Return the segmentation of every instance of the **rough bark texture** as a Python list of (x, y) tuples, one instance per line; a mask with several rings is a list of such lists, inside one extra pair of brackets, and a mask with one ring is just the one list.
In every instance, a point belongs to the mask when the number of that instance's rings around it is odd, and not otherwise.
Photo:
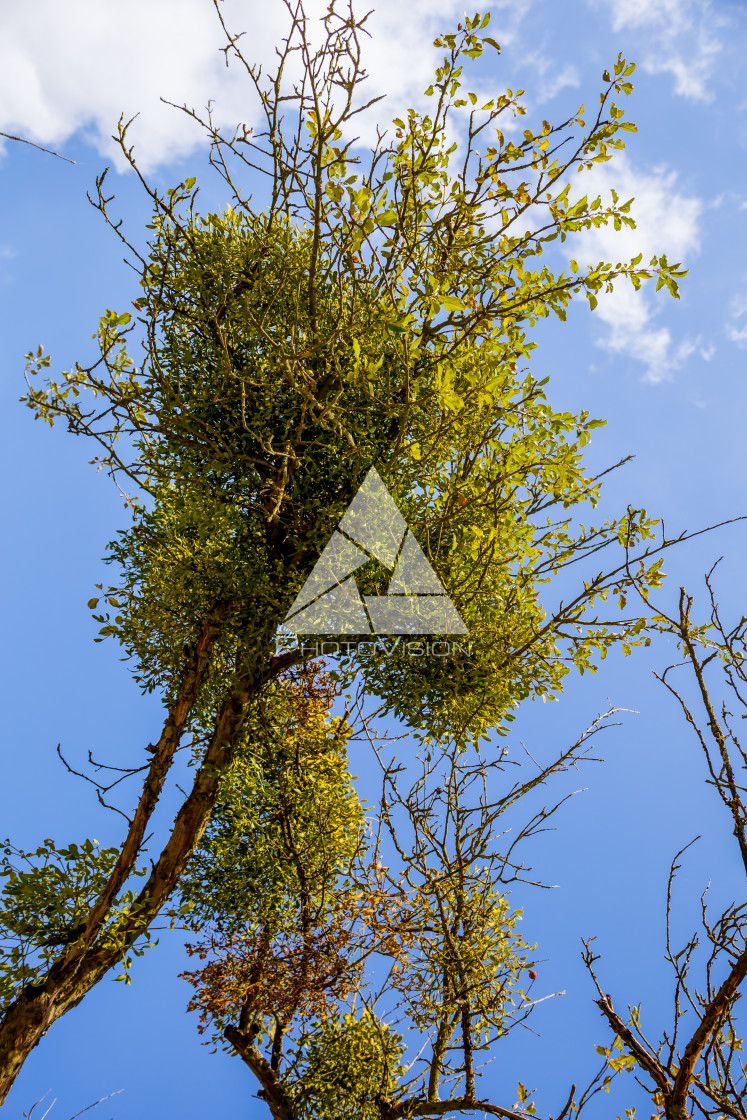
[(666, 1113), (669, 1120), (687, 1120), (689, 1113), (688, 1108), (689, 1094), (697, 1063), (704, 1048), (723, 1023), (736, 998), (741, 984), (747, 975), (747, 948), (737, 959), (728, 975), (704, 1012), (698, 1026), (687, 1044), (683, 1053), (671, 1093), (665, 1101)]

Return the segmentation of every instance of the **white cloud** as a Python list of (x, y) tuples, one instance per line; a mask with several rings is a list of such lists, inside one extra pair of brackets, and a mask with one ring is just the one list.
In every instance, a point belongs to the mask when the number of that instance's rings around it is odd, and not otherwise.
[(600, 0), (610, 12), (614, 31), (630, 30), (641, 32), (641, 41), (647, 48), (642, 67), (649, 73), (670, 73), (674, 79), (676, 93), (689, 99), (707, 101), (712, 99), (709, 83), (713, 73), (717, 56), (722, 48), (722, 42), (714, 33), (714, 29), (725, 27), (727, 20), (715, 11), (709, 0)]
[[(212, 98), (217, 123), (252, 122), (257, 108), (240, 67), (225, 68), (222, 34), (211, 0), (68, 0), (37, 0), (33, 3), (6, 6), (0, 43), (0, 130), (19, 134), (44, 145), (59, 145), (80, 132), (108, 159), (117, 153), (111, 137), (120, 115), (140, 114), (131, 131), (139, 163), (146, 171), (184, 156), (204, 142), (198, 126), (185, 115), (161, 103), (160, 98), (201, 110)], [(361, 36), (365, 64), (370, 76), (364, 87), (367, 96), (388, 95), (377, 116), (385, 125), (407, 105), (420, 105), (442, 52), (431, 48), (434, 36), (454, 28), (464, 12), (463, 0), (380, 0), (366, 25), (373, 37)], [(222, 6), (230, 30), (247, 32), (240, 42), (249, 60), (272, 70), (275, 48), (289, 25), (285, 5), (278, 0), (257, 4), (242, 0), (225, 0)], [(504, 44), (513, 42), (531, 3), (518, 6), (506, 0), (494, 2), (491, 34)], [(313, 40), (319, 38), (319, 18), (327, 11), (327, 0), (306, 0)], [(549, 79), (557, 85), (574, 80), (567, 68)], [(366, 143), (373, 139), (374, 125), (359, 119)]]
[(739, 318), (747, 313), (747, 294), (741, 294), (736, 296), (732, 299), (730, 307), (732, 314), (735, 318)]
[(747, 346), (747, 324), (741, 328), (737, 328), (730, 326), (727, 330), (728, 337), (741, 348), (742, 347)]
[(747, 292), (736, 296), (732, 299), (730, 307), (731, 315), (731, 322), (727, 324), (726, 329), (727, 337), (740, 348), (747, 346), (747, 321), (742, 325), (739, 324), (747, 313)]
[(739, 210), (747, 209), (747, 201), (743, 201), (743, 195), (733, 190), (729, 189), (720, 192), (705, 203), (706, 208), (716, 210), (721, 209), (726, 205), (735, 207)]
[(140, 111), (142, 117), (132, 132), (145, 167), (183, 155), (195, 145), (195, 126), (186, 117), (160, 104), (161, 96), (180, 102), (185, 100), (202, 108), (209, 96), (224, 92), (228, 81), (221, 70), (219, 27), (210, 6), (198, 0), (127, 0), (112, 0), (104, 5), (96, 0), (70, 0), (62, 6), (51, 0), (42, 0), (32, 5), (13, 5), (4, 12), (3, 36), (0, 45), (0, 129), (18, 133), (43, 144), (61, 144), (82, 128), (99, 151), (108, 155), (114, 151), (110, 137), (122, 112), (127, 118)]
[[(643, 266), (655, 255), (666, 254), (670, 263), (683, 262), (699, 250), (699, 218), (703, 209), (702, 200), (677, 191), (677, 172), (661, 166), (646, 172), (635, 169), (624, 153), (610, 163), (596, 166), (586, 177), (584, 187), (590, 198), (601, 193), (603, 201), (608, 201), (610, 188), (616, 190), (622, 202), (634, 197), (631, 213), (636, 222), (636, 229), (623, 228), (616, 232), (611, 225), (580, 234), (573, 251), (581, 263), (594, 264), (601, 260), (618, 262), (643, 253)], [(662, 312), (662, 302), (671, 298), (663, 291), (655, 297), (646, 284), (637, 292), (628, 281), (618, 280), (612, 293), (600, 293), (596, 315), (608, 326), (607, 334), (598, 340), (599, 345), (615, 353), (624, 355), (644, 365), (646, 379), (655, 382), (671, 378), (673, 372), (697, 349), (705, 359), (709, 351), (702, 347), (700, 337), (675, 341), (669, 327), (655, 322)]]

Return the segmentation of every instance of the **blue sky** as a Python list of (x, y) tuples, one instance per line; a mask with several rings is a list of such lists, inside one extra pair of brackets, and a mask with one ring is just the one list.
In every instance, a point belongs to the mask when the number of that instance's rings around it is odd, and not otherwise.
[[(43, 429), (22, 406), (24, 353), (42, 343), (58, 368), (90, 354), (97, 318), (107, 308), (125, 310), (138, 293), (120, 246), (85, 199), (106, 164), (117, 206), (135, 240), (141, 240), (149, 208), (134, 175), (122, 173), (109, 138), (121, 113), (140, 113), (131, 133), (143, 165), (160, 186), (206, 170), (199, 132), (158, 98), (201, 106), (212, 97), (220, 120), (251, 117), (249, 91), (223, 64), (215, 20), (209, 0), (36, 0), (4, 9), (0, 34), (0, 129), (58, 149), (76, 165), (7, 141), (0, 156), (0, 273), (4, 524), (2, 680), (5, 688), (0, 834), (31, 847), (42, 838), (117, 840), (118, 822), (55, 759), (56, 743), (80, 763), (89, 749), (113, 762), (138, 758), (161, 719), (156, 699), (142, 699), (112, 645), (93, 645), (94, 627), (85, 606), (104, 570), (99, 557), (126, 515), (111, 484), (87, 465), (88, 449), (58, 428)], [(631, 503), (665, 518), (669, 531), (696, 528), (747, 512), (744, 460), (747, 336), (747, 159), (747, 99), (742, 80), (747, 34), (747, 8), (734, 0), (578, 0), (566, 5), (536, 1), (492, 6), (492, 33), (504, 50), (479, 89), (525, 88), (529, 112), (555, 121), (597, 98), (601, 72), (622, 52), (639, 66), (626, 110), (639, 127), (623, 157), (600, 170), (598, 186), (635, 199), (636, 233), (590, 235), (583, 251), (593, 260), (664, 251), (690, 269), (677, 302), (664, 294), (618, 292), (538, 330), (533, 372), (549, 376), (552, 402), (608, 419), (589, 453), (597, 468), (630, 453), (636, 457), (606, 488), (610, 510)], [(602, 764), (589, 764), (569, 788), (586, 788), (566, 809), (558, 832), (536, 848), (536, 866), (558, 890), (523, 894), (525, 936), (540, 943), (542, 993), (566, 990), (536, 1013), (533, 1030), (498, 1052), (487, 1082), (499, 1103), (513, 1104), (516, 1079), (541, 1088), (537, 1106), (556, 1112), (567, 1085), (593, 1067), (593, 1045), (606, 1035), (578, 962), (581, 935), (598, 935), (606, 984), (620, 1006), (643, 999), (656, 1035), (668, 988), (662, 960), (662, 895), (669, 859), (692, 836), (703, 833), (680, 878), (683, 897), (697, 897), (710, 878), (718, 898), (744, 892), (726, 824), (708, 798), (695, 746), (651, 671), (667, 665), (672, 650), (661, 643), (637, 659), (610, 658), (596, 677), (574, 681), (561, 704), (528, 707), (513, 738), (549, 754), (612, 703), (639, 711), (605, 737)], [(125, 1089), (95, 1115), (192, 1119), (220, 1114), (266, 1115), (250, 1076), (239, 1061), (207, 1053), (185, 1008), (189, 991), (176, 975), (183, 963), (179, 937), (164, 934), (160, 946), (136, 964), (131, 988), (108, 980), (53, 1029), (27, 1063), (5, 1109), (16, 1117), (48, 1089), (59, 1099), (50, 1117), (61, 1120), (108, 1091)], [(388, 120), (408, 104), (420, 104), (435, 57), (429, 42), (459, 18), (459, 4), (382, 0), (371, 20), (370, 91), (388, 93), (379, 118)], [(738, 525), (701, 538), (667, 558), (669, 603), (682, 583), (699, 591), (704, 570), (723, 554), (719, 589), (726, 612), (744, 613), (745, 528)], [(247, 29), (246, 53), (265, 60), (282, 30), (281, 4), (270, 0), (258, 12), (245, 0), (225, 5), (230, 25)], [(639, 1100), (632, 1084), (616, 1111)], [(220, 201), (206, 180), (206, 198)], [(592, 1115), (609, 1114), (605, 1100)]]

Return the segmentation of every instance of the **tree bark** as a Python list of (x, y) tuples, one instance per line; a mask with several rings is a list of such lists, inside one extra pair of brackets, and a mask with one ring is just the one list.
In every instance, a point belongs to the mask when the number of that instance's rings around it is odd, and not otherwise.
[(702, 1015), (701, 1020), (684, 1050), (670, 1095), (665, 1101), (666, 1116), (672, 1120), (688, 1120), (688, 1099), (697, 1063), (704, 1048), (716, 1031), (721, 1027), (738, 995), (740, 986), (747, 975), (747, 949), (745, 949), (735, 961), (728, 975)]

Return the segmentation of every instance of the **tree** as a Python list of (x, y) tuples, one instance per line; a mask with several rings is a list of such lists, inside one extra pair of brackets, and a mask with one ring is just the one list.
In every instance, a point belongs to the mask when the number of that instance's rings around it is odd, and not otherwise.
[[(514, 1115), (478, 1092), (481, 1060), (533, 1011), (534, 950), (518, 932), (522, 914), (510, 908), (507, 893), (510, 883), (535, 880), (518, 855), (523, 841), (542, 832), (563, 800), (535, 811), (514, 833), (504, 825), (521, 800), (588, 756), (593, 737), (610, 723), (603, 716), (570, 747), (507, 786), (508, 750), (486, 750), (469, 764), (454, 741), (409, 765), (391, 757), (391, 743), (374, 737), (370, 717), (350, 706), (343, 721), (331, 717), (332, 683), (310, 671), (280, 687), (284, 709), (258, 731), (238, 757), (195, 856), (182, 881), (181, 892), (201, 941), (188, 947), (202, 967), (185, 975), (196, 991), (189, 1008), (200, 1012), (200, 1032), (212, 1027), (213, 1042), (232, 1049), (254, 1074), (273, 1120), (394, 1120), (410, 1116)], [(371, 832), (344, 767), (345, 742), (368, 739), (382, 763), (382, 789)], [(316, 710), (312, 723), (298, 712), (299, 702)], [(323, 773), (331, 767), (337, 776), (331, 784)]]
[[(267, 837), (278, 868), (293, 863), (287, 838), (297, 834), (295, 812), (314, 822), (311, 832), (343, 857), (336, 876), (307, 874), (306, 866), (285, 877), (290, 931), (302, 925), (292, 907), (304, 909), (305, 882), (314, 882), (326, 899), (326, 934), (344, 951), (324, 949), (327, 976), (308, 966), (308, 958), (280, 946), (281, 967), (293, 976), (294, 999), (279, 1012), (274, 953), (243, 956), (248, 927), (258, 919), (257, 867), (264, 867), (268, 851), (250, 842), (257, 794), (240, 807), (227, 791), (200, 846), (200, 868), (187, 875), (188, 891), (197, 890), (196, 928), (231, 933), (204, 941), (197, 950), (206, 966), (186, 976), (199, 992), (189, 1007), (201, 1010), (201, 1030), (212, 1021), (215, 1042), (229, 1042), (263, 1087), (259, 1094), (275, 1120), (344, 1116), (364, 1120), (465, 1115), (537, 1116), (531, 1096), (519, 1082), (516, 1104), (498, 1104), (477, 1092), (477, 1055), (489, 1055), (498, 1041), (532, 1012), (533, 950), (516, 932), (517, 913), (510, 912), (505, 890), (515, 880), (531, 881), (516, 852), (523, 840), (544, 830), (559, 805), (541, 809), (514, 833), (503, 826), (505, 815), (531, 792), (587, 756), (591, 738), (608, 725), (609, 712), (549, 764), (490, 799), (508, 759), (487, 751), (469, 765), (454, 744), (420, 760), (421, 769), (385, 756), (387, 744), (376, 741), (366, 718), (359, 727), (382, 761), (383, 787), (368, 845), (354, 829), (346, 853), (335, 846), (329, 817), (315, 812), (314, 769), (308, 770), (309, 793), (294, 806), (283, 798), (283, 735), (270, 744), (264, 771), (287, 815), (282, 830)], [(654, 1118), (746, 1117), (743, 1035), (736, 1007), (747, 972), (744, 904), (737, 900), (713, 916), (704, 891), (700, 901), (703, 935), (694, 934), (678, 947), (672, 914), (673, 890), (685, 847), (673, 858), (666, 890), (666, 958), (674, 974), (672, 1021), (652, 1043), (641, 1001), (617, 1011), (598, 974), (600, 957), (587, 939), (582, 955), (598, 997), (595, 1001), (612, 1032), (611, 1042), (596, 1047), (603, 1064), (581, 1094), (573, 1083), (559, 1115), (578, 1114), (620, 1074), (632, 1072), (651, 1097)], [(747, 755), (737, 727), (747, 702), (747, 618), (728, 628), (721, 618), (709, 573), (710, 618), (699, 624), (692, 619), (693, 598), (681, 589), (677, 615), (658, 611), (656, 626), (677, 638), (684, 660), (658, 676), (678, 703), (703, 752), (709, 783), (727, 810), (743, 866), (747, 867), (744, 769)], [(246, 860), (228, 865), (225, 856), (247, 837)], [(385, 979), (362, 967), (376, 958), (387, 964)], [(349, 878), (357, 881), (357, 922), (351, 914)], [(327, 723), (328, 745), (340, 743), (338, 720)], [(675, 672), (690, 669), (690, 689), (673, 684)], [(230, 840), (219, 823), (224, 813), (230, 814)], [(339, 939), (338, 915), (345, 912), (344, 937)], [(707, 677), (720, 668), (720, 680), (710, 684)], [(340, 782), (336, 793), (345, 797), (349, 787)]]
[[(590, 942), (585, 943), (584, 959), (598, 994), (596, 1002), (615, 1037), (613, 1047), (598, 1047), (615, 1073), (633, 1071), (652, 1099), (653, 1117), (680, 1120), (697, 1115), (710, 1118), (732, 1117), (739, 1120), (747, 1115), (747, 1084), (742, 1056), (743, 1043), (736, 1007), (747, 972), (746, 906), (735, 901), (714, 917), (706, 903), (707, 885), (701, 897), (702, 934), (694, 933), (680, 948), (676, 943), (672, 920), (673, 892), (680, 859), (694, 840), (673, 857), (666, 892), (666, 959), (673, 973), (672, 1019), (653, 1044), (644, 1032), (642, 1002), (629, 1006), (627, 1015), (615, 1010), (611, 995), (603, 993), (594, 968), (599, 958)], [(662, 629), (676, 637), (684, 661), (665, 670), (659, 678), (676, 700), (702, 751), (710, 785), (731, 817), (732, 831), (747, 873), (747, 806), (743, 772), (747, 763), (747, 753), (738, 733), (738, 718), (745, 718), (747, 671), (747, 618), (743, 617), (731, 628), (722, 621), (710, 574), (705, 578), (711, 605), (708, 620), (699, 624), (692, 619), (693, 598), (682, 588), (676, 615), (660, 614)], [(672, 683), (681, 669), (689, 670), (690, 687)], [(692, 973), (698, 970), (701, 980), (693, 980)], [(712, 684), (713, 670), (721, 670)]]
[[(91, 601), (101, 636), (120, 641), (142, 687), (164, 697), (164, 726), (146, 750), (144, 782), (113, 864), (106, 866), (80, 843), (66, 864), (82, 885), (62, 942), (57, 919), (47, 929), (37, 903), (46, 868), (28, 872), (28, 927), (37, 930), (24, 959), (34, 978), (16, 969), (15, 930), (6, 926), (5, 996), (0, 1024), (0, 1102), (27, 1056), (50, 1026), (132, 951), (141, 951), (148, 929), (173, 892), (206, 827), (220, 790), (274, 681), (304, 654), (274, 652), (272, 637), (369, 466), (375, 462), (470, 629), (471, 658), (362, 657), (353, 642), (348, 668), (433, 743), (477, 741), (506, 722), (521, 699), (557, 695), (570, 668), (589, 669), (613, 644), (645, 641), (645, 618), (599, 607), (610, 596), (622, 607), (634, 579), (656, 586), (664, 547), (645, 511), (632, 510), (592, 528), (574, 525), (575, 511), (598, 500), (601, 482), (583, 471), (583, 450), (599, 420), (553, 409), (524, 363), (534, 345), (526, 335), (538, 318), (554, 313), (562, 321), (569, 303), (626, 279), (636, 286), (653, 276), (675, 296), (681, 270), (662, 259), (582, 265), (557, 273), (539, 260), (547, 244), (594, 225), (632, 225), (627, 203), (576, 198), (568, 177), (614, 155), (629, 125), (613, 98), (629, 92), (631, 67), (620, 57), (605, 81), (597, 114), (526, 129), (519, 144), (502, 134), (499, 119), (524, 115), (516, 94), (502, 94), (480, 109), (461, 72), (495, 47), (478, 15), (436, 42), (445, 52), (432, 86), (433, 112), (396, 120), (393, 140), (381, 137), (364, 161), (351, 130), (368, 105), (360, 102), (362, 20), (333, 6), (323, 21), (323, 42), (312, 50), (303, 8), (289, 5), (290, 29), (269, 84), (243, 56), (237, 37), (227, 33), (226, 56), (243, 66), (261, 104), (266, 126), (225, 135), (204, 117), (212, 162), (230, 191), (233, 206), (223, 213), (200, 214), (192, 178), (162, 194), (144, 180), (120, 121), (120, 146), (154, 203), (147, 255), (126, 239), (100, 175), (95, 205), (128, 247), (140, 279), (136, 318), (110, 310), (99, 320), (99, 360), (44, 381), (51, 360), (39, 350), (28, 357), (28, 404), (38, 418), (93, 440), (133, 517), (109, 550), (117, 582)], [(179, 748), (191, 742), (197, 751), (194, 782), (140, 888), (132, 885), (148, 827)], [(557, 608), (544, 607), (545, 585), (566, 568), (610, 548), (622, 549), (606, 570), (593, 570)], [(246, 176), (265, 175), (267, 203), (258, 211), (246, 193)], [(373, 570), (366, 589), (381, 592), (385, 573)], [(454, 148), (446, 134), (453, 116), (461, 137)], [(140, 364), (130, 354), (136, 338), (143, 344)]]

